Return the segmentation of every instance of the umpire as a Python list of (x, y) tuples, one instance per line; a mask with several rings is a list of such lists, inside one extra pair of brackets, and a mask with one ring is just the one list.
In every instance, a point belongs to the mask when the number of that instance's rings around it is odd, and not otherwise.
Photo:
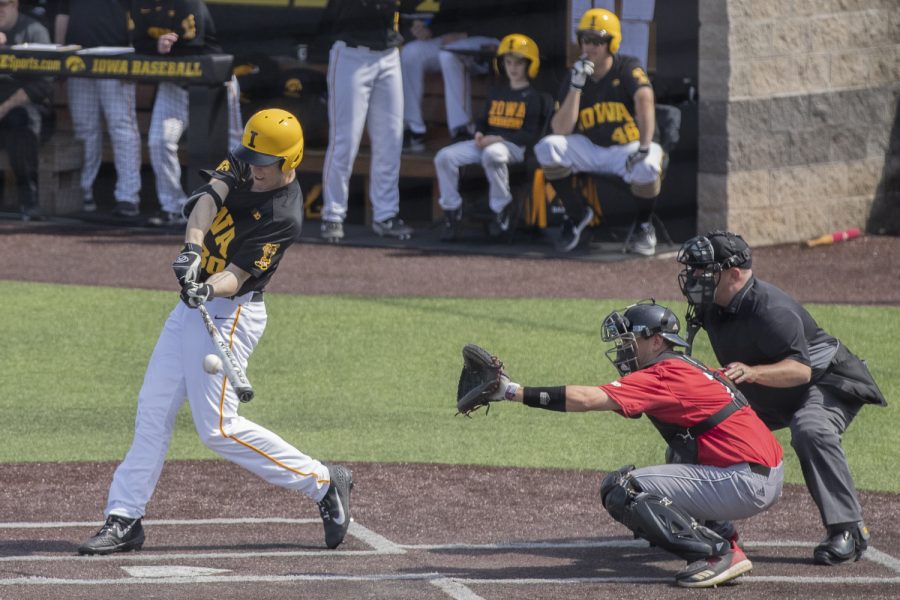
[(751, 249), (741, 236), (725, 231), (715, 231), (685, 241), (676, 260), (684, 266), (679, 276), (679, 285), (689, 304), (688, 318), (691, 335), (701, 327), (707, 332), (712, 347), (727, 376), (735, 382), (768, 427), (773, 430), (790, 426), (792, 444), (800, 462), (806, 484), (818, 508), (828, 535), (814, 550), (815, 564), (832, 565), (860, 559), (867, 547), (869, 537), (849, 466), (841, 444), (841, 437), (864, 403), (886, 406), (886, 401), (863, 361), (820, 327), (806, 309), (780, 289), (753, 276)]

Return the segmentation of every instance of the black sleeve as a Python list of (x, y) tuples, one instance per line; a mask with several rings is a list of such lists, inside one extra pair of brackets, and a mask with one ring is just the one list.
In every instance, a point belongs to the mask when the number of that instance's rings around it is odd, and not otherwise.
[(172, 19), (173, 29), (179, 38), (172, 48), (171, 56), (181, 56), (202, 54), (218, 50), (215, 27), (210, 14), (205, 4), (200, 0), (184, 0), (176, 3), (176, 16)]
[(488, 126), (487, 120), (492, 101), (490, 96), (484, 100), (483, 109), (475, 121), (476, 131), (482, 132), (483, 134), (487, 132)]
[(622, 56), (623, 61), (622, 70), (622, 78), (623, 86), (629, 96), (633, 96), (641, 87), (647, 87), (651, 86), (648, 76), (637, 58), (629, 56)]
[[(27, 95), (30, 101), (35, 104), (48, 104), (52, 95), (52, 83), (53, 79), (49, 77), (43, 77), (25, 76), (15, 78)], [(26, 43), (38, 43), (47, 44), (51, 43), (50, 35), (46, 28), (38, 22), (34, 21), (27, 26), (24, 37)]]
[(136, 53), (147, 55), (155, 55), (158, 53), (157, 46), (157, 39), (150, 36), (149, 31), (151, 23), (148, 17), (143, 14), (138, 3), (134, 3), (130, 10), (131, 19), (134, 24), (134, 28), (132, 32), (132, 42)]

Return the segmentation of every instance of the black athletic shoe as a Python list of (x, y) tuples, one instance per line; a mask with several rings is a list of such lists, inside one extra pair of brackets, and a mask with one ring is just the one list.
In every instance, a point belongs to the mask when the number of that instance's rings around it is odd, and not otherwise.
[(555, 245), (557, 250), (561, 252), (568, 252), (577, 247), (581, 239), (581, 234), (587, 227), (593, 218), (594, 214), (592, 208), (585, 208), (581, 220), (576, 224), (570, 219), (566, 219), (563, 224)]
[(140, 213), (138, 204), (124, 201), (118, 201), (113, 211), (113, 215), (122, 218), (133, 218), (139, 216)]
[(402, 149), (402, 152), (415, 153), (421, 153), (426, 151), (426, 139), (424, 133), (416, 133), (410, 130), (405, 130)]
[(444, 210), (444, 216), (439, 240), (447, 242), (456, 240), (459, 233), (459, 229), (462, 219), (462, 209), (457, 209), (453, 210)]
[(97, 534), (85, 541), (78, 549), (78, 553), (84, 555), (103, 555), (134, 550), (140, 550), (144, 542), (145, 537), (141, 523), (141, 519), (129, 519), (115, 515), (110, 515)]
[(345, 537), (351, 521), (350, 506), (350, 495), (353, 485), (352, 472), (345, 467), (338, 465), (328, 465), (331, 479), (327, 493), (318, 504), (324, 528), (326, 545), (330, 550), (336, 548), (341, 544)]
[(814, 550), (814, 563), (820, 565), (835, 565), (852, 561), (858, 561), (864, 554), (868, 546), (869, 534), (865, 524), (861, 523), (851, 529), (843, 528), (830, 529), (828, 535)]
[(451, 140), (451, 144), (459, 143), (465, 141), (473, 139), (472, 134), (467, 126), (463, 126), (454, 129), (450, 131)]
[(500, 213), (495, 214), (493, 219), (489, 222), (489, 232), (490, 236), (495, 238), (500, 237), (508, 233), (513, 228), (512, 217), (512, 201), (502, 209)]

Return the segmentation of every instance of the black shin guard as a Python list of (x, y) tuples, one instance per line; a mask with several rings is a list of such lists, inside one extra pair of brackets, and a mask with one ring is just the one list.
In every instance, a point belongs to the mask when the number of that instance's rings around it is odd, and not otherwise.
[(628, 527), (635, 535), (690, 562), (706, 557), (722, 555), (730, 549), (730, 542), (697, 521), (665, 497), (642, 492), (629, 473), (635, 468), (629, 465), (607, 475), (601, 483), (601, 501), (612, 518)]

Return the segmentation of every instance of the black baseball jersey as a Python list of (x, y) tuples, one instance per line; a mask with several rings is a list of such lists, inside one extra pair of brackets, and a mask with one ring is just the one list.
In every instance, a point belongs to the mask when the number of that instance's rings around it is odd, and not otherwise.
[(400, 0), (329, 0), (324, 13), (320, 31), (326, 32), (335, 40), (341, 40), (352, 46), (362, 46), (378, 51), (401, 46), (403, 38), (399, 33), (399, 11), (401, 4)]
[[(812, 367), (814, 382), (827, 370), (838, 348), (838, 340), (821, 329), (806, 309), (780, 289), (753, 277), (726, 308), (713, 308), (705, 312), (703, 323), (718, 361), (723, 365), (736, 361), (750, 365), (771, 364), (788, 358)], [(764, 387), (757, 384), (739, 384), (739, 388), (746, 396), (751, 405), (770, 428), (785, 427), (801, 402), (805, 401), (805, 393), (810, 384), (787, 388)]]
[(303, 214), (303, 200), (299, 184), (296, 180), (281, 189), (265, 192), (235, 191), (230, 193), (215, 218), (204, 238), (201, 260), (201, 281), (233, 264), (251, 275), (235, 295), (240, 295), (253, 291), (262, 291), (276, 269), (286, 250), (294, 243), (301, 230)]
[[(596, 145), (604, 147), (627, 144), (639, 140), (640, 132), (635, 117), (634, 95), (640, 87), (650, 86), (650, 81), (637, 58), (625, 55), (615, 54), (613, 58), (613, 64), (609, 72), (599, 81), (588, 78), (581, 95), (578, 118), (575, 131), (586, 136)], [(570, 89), (571, 72), (563, 85), (558, 101), (563, 102)]]
[(486, 135), (498, 135), (518, 146), (532, 146), (541, 134), (542, 118), (542, 101), (539, 93), (530, 86), (515, 91), (506, 84), (492, 89), (486, 101), (483, 116), (476, 124), (477, 130)]
[(85, 48), (103, 46), (131, 46), (128, 13), (130, 1), (124, 0), (61, 0), (58, 7), (58, 13), (69, 17), (65, 40), (66, 44), (78, 44)]
[(207, 7), (202, 0), (137, 0), (132, 10), (132, 18), (134, 22), (134, 47), (139, 54), (158, 54), (157, 43), (162, 34), (173, 33), (178, 34), (178, 40), (172, 47), (170, 55), (178, 56), (208, 54), (221, 52), (221, 48), (217, 42), (215, 26)]

